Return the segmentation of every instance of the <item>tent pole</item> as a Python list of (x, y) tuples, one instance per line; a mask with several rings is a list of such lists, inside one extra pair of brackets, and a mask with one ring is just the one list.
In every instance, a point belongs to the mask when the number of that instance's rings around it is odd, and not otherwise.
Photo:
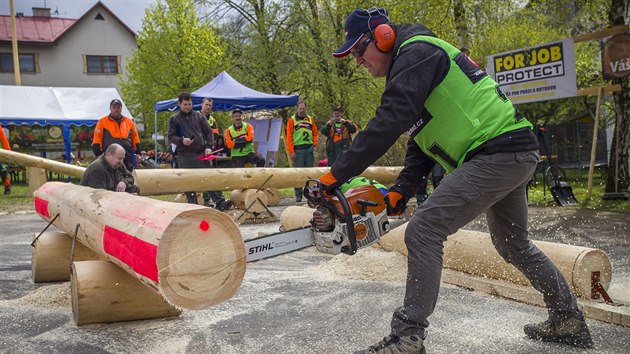
[(157, 116), (158, 112), (156, 111), (154, 111), (154, 143), (155, 141), (154, 148), (154, 159), (157, 167), (158, 151), (158, 144), (157, 139), (158, 135), (157, 130), (158, 120)]
[[(71, 165), (71, 142), (70, 127), (66, 125), (62, 125), (62, 134), (64, 142), (65, 148), (66, 158), (66, 162)], [(68, 176), (68, 182), (72, 181), (71, 180), (71, 176)]]

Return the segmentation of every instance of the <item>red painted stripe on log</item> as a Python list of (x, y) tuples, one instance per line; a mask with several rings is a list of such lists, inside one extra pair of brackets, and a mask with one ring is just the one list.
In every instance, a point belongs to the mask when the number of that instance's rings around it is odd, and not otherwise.
[[(138, 206), (130, 205), (133, 207), (128, 207), (124, 209), (117, 209), (113, 211), (112, 215), (121, 219), (136, 223), (142, 226), (162, 232), (167, 228), (171, 221), (169, 218), (160, 217), (162, 218), (149, 215), (153, 210), (147, 210), (146, 206)], [(147, 222), (147, 220), (152, 220), (151, 222)]]
[(34, 203), (35, 211), (40, 215), (45, 218), (49, 218), (50, 216), (48, 208), (49, 201), (42, 199), (38, 197), (34, 197)]
[(158, 279), (157, 260), (156, 261), (157, 251), (157, 246), (137, 238), (124, 232), (106, 225), (104, 228), (103, 248), (106, 253), (118, 259), (132, 268), (136, 273), (144, 276), (152, 280), (157, 283)]

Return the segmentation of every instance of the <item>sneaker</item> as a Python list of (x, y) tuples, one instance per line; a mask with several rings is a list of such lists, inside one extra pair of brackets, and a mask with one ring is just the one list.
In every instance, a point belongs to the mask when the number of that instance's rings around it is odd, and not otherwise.
[(233, 204), (230, 200), (225, 200), (225, 199), (217, 203), (217, 209), (220, 211), (224, 211), (232, 208)]
[(529, 338), (546, 342), (556, 342), (568, 344), (580, 348), (593, 348), (593, 342), (589, 330), (585, 321), (575, 318), (571, 318), (560, 322), (548, 320), (543, 322), (534, 324), (528, 324), (524, 326), (524, 332)]
[(302, 196), (296, 196), (296, 202), (298, 203), (302, 202)]
[(215, 206), (212, 202), (208, 200), (204, 200), (203, 205), (206, 207), (213, 207)]
[(407, 353), (422, 354), (426, 353), (423, 343), (424, 339), (418, 335), (413, 335), (398, 337), (400, 336), (390, 335), (378, 343), (364, 350), (355, 352), (353, 354), (381, 353), (382, 354)]
[(10, 184), (7, 186), (5, 186), (4, 194), (7, 195), (11, 193), (12, 187)]

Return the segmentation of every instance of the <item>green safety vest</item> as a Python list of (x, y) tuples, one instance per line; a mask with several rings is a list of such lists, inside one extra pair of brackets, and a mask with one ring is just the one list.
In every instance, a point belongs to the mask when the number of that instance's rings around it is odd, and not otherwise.
[(477, 71), (465, 73), (455, 60), (456, 56), (461, 53), (457, 48), (442, 40), (434, 37), (418, 35), (408, 39), (401, 44), (396, 56), (405, 45), (415, 42), (426, 42), (444, 50), (450, 58), (450, 68), (444, 79), (429, 95), (424, 105), (431, 117), (428, 122), (421, 118), (410, 130), (410, 135), (420, 130), (413, 138), (422, 151), (450, 172), (463, 164), (467, 154), (489, 140), (508, 132), (532, 126), (517, 110), (505, 95), (501, 92), (497, 83), (477, 67)]
[(292, 138), (294, 146), (300, 145), (313, 144), (313, 125), (315, 124), (313, 120), (310, 116), (307, 116), (302, 119), (298, 120), (294, 114), (291, 118), (293, 120), (294, 128), (294, 132)]
[[(249, 155), (250, 153), (254, 153), (254, 149), (253, 142), (247, 142), (243, 147), (231, 149), (231, 157), (240, 157)], [(228, 128), (230, 133), (230, 137), (234, 140), (240, 136), (247, 134), (247, 123), (243, 122), (241, 129), (237, 131), (233, 124)]]

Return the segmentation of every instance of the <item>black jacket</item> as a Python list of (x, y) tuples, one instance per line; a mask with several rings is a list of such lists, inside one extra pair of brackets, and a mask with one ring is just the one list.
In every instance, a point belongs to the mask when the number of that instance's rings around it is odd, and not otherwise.
[[(355, 176), (359, 175), (385, 153), (403, 133), (407, 132), (423, 115), (427, 115), (424, 104), (434, 88), (440, 84), (449, 71), (450, 60), (446, 52), (436, 46), (422, 42), (413, 42), (403, 47), (399, 54), (393, 57), (386, 79), (385, 89), (375, 116), (368, 123), (365, 129), (359, 132), (350, 148), (339, 157), (331, 168), (334, 177), (342, 183)], [(403, 170), (392, 188), (400, 192), (408, 199), (415, 191), (423, 176), (427, 176), (435, 162), (425, 155), (413, 140), (409, 138)], [(496, 138), (483, 145), (477, 151), (492, 153), (504, 151), (525, 151), (534, 150), (538, 147), (535, 136), (530, 130), (517, 133), (521, 139), (519, 144), (514, 144), (513, 140)], [(396, 38), (393, 53), (397, 52), (404, 41), (416, 35), (435, 36), (429, 29), (421, 25), (395, 25)]]
[[(192, 110), (188, 113), (179, 112), (169, 118), (169, 123), (168, 138), (169, 142), (176, 145), (176, 154), (184, 156), (199, 156), (204, 154), (206, 148), (211, 149), (214, 144), (214, 137), (207, 120), (201, 113)], [(183, 138), (188, 138), (193, 139), (192, 145), (187, 146), (183, 144)]]
[(111, 168), (105, 159), (105, 155), (103, 154), (87, 167), (80, 181), (80, 185), (99, 189), (103, 189), (112, 191), (116, 191), (116, 187), (121, 180), (127, 184), (126, 192), (133, 193), (139, 193), (138, 187), (134, 185), (134, 180), (132, 174), (126, 169), (124, 165), (116, 169)]

